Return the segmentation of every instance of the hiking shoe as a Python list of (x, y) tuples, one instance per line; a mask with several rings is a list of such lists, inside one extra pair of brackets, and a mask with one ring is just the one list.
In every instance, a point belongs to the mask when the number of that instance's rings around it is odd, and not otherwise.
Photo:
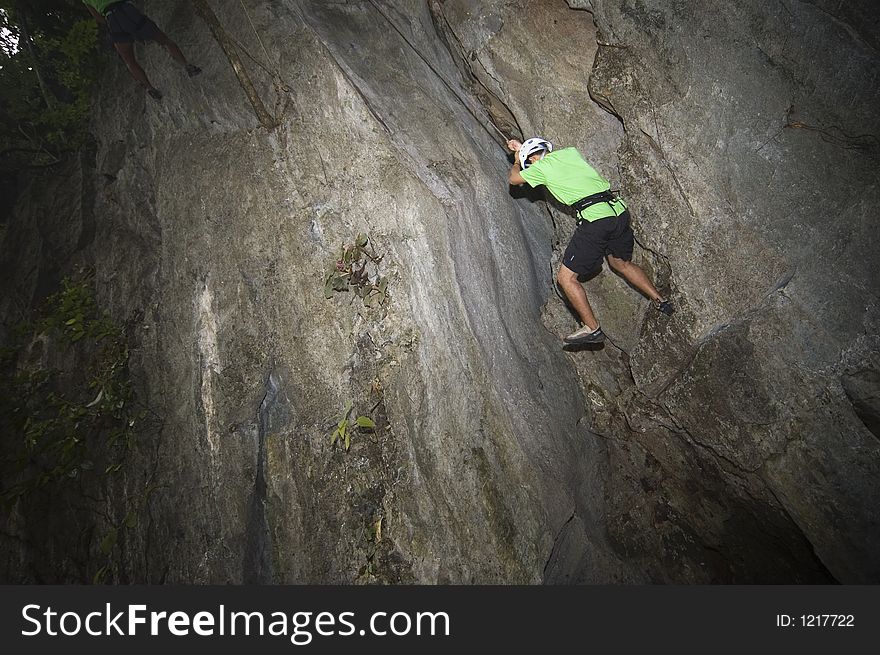
[(158, 89), (152, 88), (147, 90), (148, 95), (156, 101), (160, 101), (163, 97), (162, 93)]
[(670, 301), (663, 299), (654, 302), (655, 309), (668, 316), (673, 314), (674, 309)]
[(200, 74), (203, 71), (199, 67), (192, 64), (186, 64), (186, 71), (189, 77), (194, 77)]
[(583, 327), (564, 338), (564, 342), (568, 344), (575, 344), (598, 343), (605, 340), (605, 336), (600, 327), (597, 327), (595, 331), (586, 326)]

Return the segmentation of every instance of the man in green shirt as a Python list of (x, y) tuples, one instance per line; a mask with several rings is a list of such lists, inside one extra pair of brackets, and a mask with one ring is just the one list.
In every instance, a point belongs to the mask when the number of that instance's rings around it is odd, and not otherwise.
[(153, 41), (165, 47), (174, 59), (184, 66), (188, 75), (192, 77), (200, 73), (201, 69), (189, 63), (175, 42), (168, 37), (152, 20), (141, 13), (137, 8), (125, 1), (109, 0), (82, 0), (100, 27), (106, 26), (115, 48), (127, 66), (131, 74), (147, 91), (152, 98), (158, 101), (162, 98), (161, 92), (152, 85), (134, 55), (134, 41), (142, 42)]
[(654, 308), (669, 316), (674, 312), (671, 303), (662, 297), (642, 269), (631, 262), (634, 238), (629, 222), (629, 212), (624, 202), (610, 194), (610, 184), (582, 158), (577, 149), (571, 147), (554, 151), (551, 143), (536, 136), (522, 143), (515, 140), (508, 141), (508, 148), (514, 152), (514, 161), (509, 174), (509, 182), (513, 185), (528, 184), (533, 187), (544, 185), (558, 201), (576, 210), (578, 225), (565, 252), (556, 278), (584, 325), (563, 339), (567, 344), (597, 343), (606, 339), (578, 277), (588, 275), (601, 267), (603, 257), (607, 257), (609, 265), (654, 302)]

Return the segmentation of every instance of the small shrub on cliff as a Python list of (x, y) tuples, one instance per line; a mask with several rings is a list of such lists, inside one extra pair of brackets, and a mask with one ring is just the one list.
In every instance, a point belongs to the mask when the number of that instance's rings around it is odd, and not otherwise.
[(76, 478), (93, 470), (98, 474), (109, 474), (121, 469), (124, 453), (134, 445), (134, 430), (143, 414), (132, 407), (132, 389), (128, 374), (128, 349), (122, 330), (98, 310), (86, 280), (75, 282), (65, 278), (60, 291), (47, 299), (42, 315), (38, 320), (18, 326), (16, 339), (0, 352), (0, 432), (3, 436), (2, 487), (1, 499), (10, 501), (46, 485)]
[(353, 427), (357, 429), (366, 431), (375, 429), (375, 424), (373, 420), (367, 416), (360, 415), (355, 418), (353, 422), (349, 420), (353, 407), (352, 403), (348, 403), (345, 408), (344, 412), (331, 436), (330, 443), (332, 447), (337, 441), (343, 446), (346, 451), (350, 449), (350, 440)]
[(353, 245), (343, 245), (339, 252), (339, 256), (327, 271), (324, 289), (325, 298), (331, 299), (336, 292), (346, 292), (353, 291), (356, 296), (362, 299), (364, 306), (372, 308), (384, 305), (388, 297), (388, 278), (378, 274), (378, 266), (382, 259), (382, 255), (377, 255), (369, 247), (369, 237), (362, 233), (357, 235)]

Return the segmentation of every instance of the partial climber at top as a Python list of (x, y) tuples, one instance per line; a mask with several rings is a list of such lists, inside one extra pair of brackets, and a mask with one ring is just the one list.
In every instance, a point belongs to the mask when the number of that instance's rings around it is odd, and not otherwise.
[(607, 256), (609, 265), (653, 302), (656, 309), (669, 316), (674, 312), (671, 303), (662, 297), (644, 271), (631, 261), (634, 244), (629, 212), (624, 202), (611, 193), (609, 182), (587, 163), (576, 148), (570, 147), (554, 151), (552, 143), (535, 136), (523, 142), (508, 140), (507, 145), (515, 156), (509, 175), (510, 185), (521, 185), (527, 182), (532, 188), (543, 184), (557, 200), (573, 209), (578, 221), (577, 227), (566, 249), (556, 278), (584, 325), (563, 339), (568, 344), (598, 343), (606, 339), (578, 277), (589, 275), (601, 267), (603, 257)]
[(131, 74), (146, 90), (152, 99), (161, 100), (163, 94), (152, 85), (134, 55), (134, 41), (143, 42), (153, 41), (164, 46), (175, 60), (184, 66), (188, 75), (192, 77), (201, 73), (201, 68), (189, 63), (176, 43), (160, 30), (156, 23), (142, 13), (127, 1), (101, 0), (82, 0), (100, 26), (106, 26), (115, 48), (127, 66)]

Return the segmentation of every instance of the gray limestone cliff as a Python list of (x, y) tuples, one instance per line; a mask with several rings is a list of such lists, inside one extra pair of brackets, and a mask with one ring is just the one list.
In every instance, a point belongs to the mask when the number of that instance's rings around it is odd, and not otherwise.
[[(157, 45), (139, 49), (139, 57), (165, 99), (157, 104), (139, 90), (120, 62), (108, 60), (91, 121), (98, 149), (45, 174), (21, 193), (0, 245), (5, 330), (28, 313), (64, 273), (91, 267), (99, 303), (127, 328), (135, 391), (155, 417), (96, 507), (74, 488), (47, 509), (23, 500), (2, 514), (2, 576), (5, 581), (89, 581), (105, 562), (107, 582), (536, 583), (877, 582), (880, 578), (880, 347), (878, 333), (879, 27), (868, 2), (721, 2), (478, 0), (219, 0), (209, 3), (238, 47), (258, 92), (280, 125), (271, 132), (261, 127), (222, 50), (190, 3), (152, 2), (147, 11), (205, 72), (190, 80)], [(576, 146), (630, 203), (638, 245), (634, 258), (674, 300), (678, 312), (668, 319), (607, 269), (584, 284), (610, 341), (602, 349), (564, 351), (560, 339), (576, 322), (554, 290), (552, 277), (574, 220), (535, 193), (507, 187), (509, 160), (498, 131)], [(343, 292), (324, 298), (325, 272), (359, 233), (366, 233), (388, 285), (388, 302), (373, 308)], [(353, 434), (349, 451), (330, 444), (330, 436), (348, 403), (377, 423), (374, 432)], [(99, 536), (120, 522), (127, 525), (110, 549)], [(123, 521), (138, 497), (138, 520)]]

